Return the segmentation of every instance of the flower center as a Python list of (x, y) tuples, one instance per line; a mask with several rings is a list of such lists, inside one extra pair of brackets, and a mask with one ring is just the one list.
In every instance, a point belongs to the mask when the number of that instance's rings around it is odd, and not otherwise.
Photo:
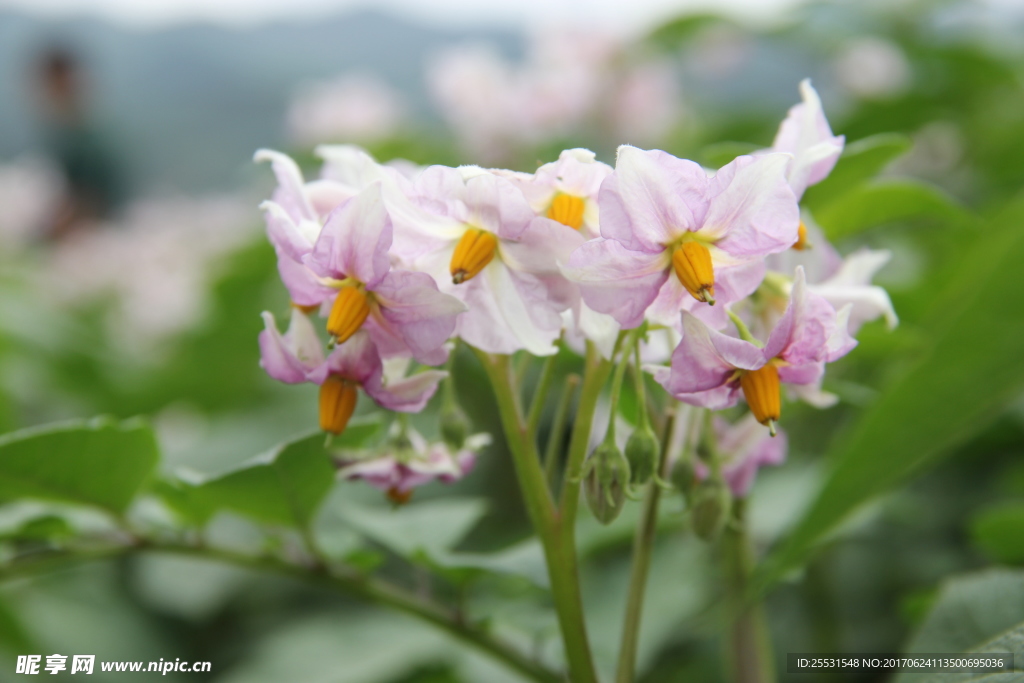
[(798, 240), (793, 244), (791, 248), (798, 251), (802, 251), (813, 246), (807, 241), (807, 230), (804, 222), (801, 220), (798, 227)]
[(781, 402), (780, 381), (777, 367), (772, 361), (761, 368), (756, 370), (743, 372), (740, 376), (740, 384), (745, 398), (751, 411), (759, 422), (769, 427), (771, 434), (775, 436), (775, 423), (779, 420), (781, 411)]
[(460, 284), (469, 280), (479, 274), (486, 265), (493, 259), (498, 243), (497, 237), (491, 233), (477, 228), (468, 228), (456, 246), (450, 264), (450, 270), (454, 284)]
[(394, 505), (399, 506), (408, 503), (413, 494), (413, 489), (411, 489), (404, 491), (395, 486), (391, 486), (386, 493), (387, 497)]
[(322, 430), (336, 435), (341, 434), (345, 429), (354, 411), (357, 401), (357, 383), (337, 375), (330, 374), (320, 387), (319, 402), (319, 412), (320, 426)]
[(715, 305), (714, 274), (710, 251), (705, 245), (695, 240), (688, 240), (676, 247), (672, 253), (672, 262), (674, 270), (680, 282), (693, 297), (699, 301), (706, 302), (711, 305)]
[(343, 343), (358, 331), (370, 313), (370, 308), (367, 294), (361, 286), (355, 285), (346, 285), (341, 287), (332, 306), (327, 323), (327, 331), (336, 338), (336, 343)]
[(585, 208), (585, 200), (577, 196), (559, 193), (554, 198), (547, 212), (547, 217), (571, 228), (579, 230), (583, 223), (583, 219)]

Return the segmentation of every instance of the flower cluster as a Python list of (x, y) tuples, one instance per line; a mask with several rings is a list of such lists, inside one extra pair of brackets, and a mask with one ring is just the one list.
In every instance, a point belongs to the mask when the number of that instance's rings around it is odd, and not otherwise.
[[(325, 162), (319, 179), (307, 182), (291, 158), (263, 150), (255, 158), (271, 163), (279, 183), (272, 199), (262, 204), (281, 277), (293, 301), (289, 329), (281, 335), (270, 312), (260, 339), (263, 367), (276, 380), (320, 384), (320, 423), (325, 432), (342, 433), (355, 408), (358, 388), (383, 408), (404, 412), (420, 411), (446, 374), (426, 367), (445, 364), (454, 338), (488, 354), (554, 355), (560, 339), (590, 342), (610, 360), (625, 330), (660, 330), (674, 341), (674, 350), (660, 358), (653, 342), (644, 348), (645, 368), (677, 401), (718, 411), (744, 399), (755, 421), (774, 434), (782, 413), (781, 383), (792, 387), (794, 396), (820, 406), (835, 400), (820, 389), (825, 365), (847, 354), (856, 343), (851, 336), (863, 322), (881, 316), (896, 323), (889, 298), (869, 281), (888, 255), (864, 250), (842, 260), (799, 206), (805, 188), (826, 178), (842, 152), (844, 140), (832, 134), (815, 91), (807, 81), (801, 84), (802, 102), (791, 109), (770, 149), (739, 157), (715, 172), (662, 151), (620, 146), (614, 169), (584, 150), (573, 148), (531, 174), (477, 167), (382, 165), (355, 147), (327, 146), (316, 150)], [(346, 471), (400, 495), (433, 476), (455, 478), (468, 468), (458, 462), (463, 444), (454, 444), (443, 457), (409, 445), (346, 466)], [(733, 488), (745, 492), (758, 465), (781, 460), (782, 443), (763, 456), (740, 458)], [(434, 463), (417, 470), (411, 462)]]

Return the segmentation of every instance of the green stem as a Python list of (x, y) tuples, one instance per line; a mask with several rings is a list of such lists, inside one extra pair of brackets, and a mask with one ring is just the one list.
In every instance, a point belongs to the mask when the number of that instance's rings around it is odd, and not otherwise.
[(542, 683), (560, 683), (563, 678), (507, 644), (497, 640), (483, 629), (467, 623), (452, 610), (431, 600), (420, 599), (408, 591), (381, 580), (351, 572), (321, 570), (313, 571), (270, 557), (258, 557), (224, 550), (171, 544), (142, 543), (77, 553), (63, 553), (58, 557), (50, 557), (18, 563), (0, 570), (0, 581), (62, 569), (70, 565), (110, 559), (140, 552), (166, 553), (228, 563), (239, 567), (273, 573), (374, 602), (394, 609), (436, 626), (460, 641), (473, 647), (499, 661), (530, 679)]
[(724, 531), (722, 539), (722, 555), (728, 602), (728, 613), (731, 621), (727, 641), (726, 661), (733, 681), (737, 683), (775, 683), (775, 673), (769, 632), (761, 603), (750, 601), (750, 580), (754, 563), (753, 552), (746, 526), (744, 498), (734, 501), (734, 518)]
[(554, 505), (534, 439), (530, 438), (530, 433), (516, 399), (507, 356), (492, 355), (476, 350), (477, 355), (488, 373), (497, 401), (503, 428), (513, 458), (517, 476), (531, 522), (542, 543), (550, 581), (552, 597), (558, 618), (569, 667), (570, 679), (574, 683), (596, 683), (597, 679), (586, 631), (577, 567), (574, 540), (571, 535), (567, 542), (565, 531)]
[(559, 448), (561, 444), (567, 418), (574, 394), (580, 382), (580, 377), (576, 374), (572, 374), (567, 377), (552, 423), (546, 446), (544, 457), (544, 465), (549, 487), (553, 490), (555, 485), (559, 462)]
[(566, 469), (561, 491), (559, 508), (567, 542), (574, 542), (575, 522), (579, 504), (581, 472), (586, 456), (596, 407), (601, 391), (611, 371), (612, 365), (610, 361), (604, 359), (591, 342), (587, 342), (587, 348), (583, 379), (579, 402), (568, 449)]
[[(623, 625), (616, 679), (616, 683), (631, 683), (634, 677), (644, 597), (647, 583), (657, 525), (661, 487), (653, 482), (649, 484), (638, 529), (634, 540), (632, 564), (627, 602)], [(661, 479), (667, 479), (669, 459), (667, 451), (671, 441), (675, 420), (675, 414), (670, 412), (663, 431), (658, 474)]]
[(536, 388), (532, 397), (527, 423), (527, 427), (531, 439), (536, 439), (537, 430), (553, 376), (554, 367), (557, 354), (546, 357), (543, 364)]

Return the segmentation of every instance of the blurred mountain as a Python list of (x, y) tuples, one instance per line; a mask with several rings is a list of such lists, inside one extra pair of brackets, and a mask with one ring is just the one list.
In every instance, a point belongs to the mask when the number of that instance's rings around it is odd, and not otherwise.
[(265, 146), (284, 147), (285, 112), (290, 96), (303, 81), (323, 79), (351, 70), (377, 75), (401, 91), (419, 115), (431, 116), (424, 83), (424, 66), (430, 54), (449, 43), (470, 40), (488, 40), (513, 57), (522, 51), (522, 37), (515, 32), (494, 29), (458, 30), (419, 25), (376, 11), (361, 11), (337, 17), (239, 28), (197, 23), (158, 29), (135, 29), (87, 17), (55, 21), (0, 9), (0, 162), (38, 147), (40, 136), (30, 70), (41, 49), (56, 44), (79, 51), (93, 76), (93, 108), (102, 123), (112, 131), (132, 172), (135, 190), (195, 192), (231, 188), (252, 174), (249, 161), (255, 149)]

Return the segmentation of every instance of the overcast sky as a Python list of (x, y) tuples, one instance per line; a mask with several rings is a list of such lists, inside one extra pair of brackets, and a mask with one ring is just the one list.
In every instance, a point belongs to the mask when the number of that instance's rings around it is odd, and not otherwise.
[(398, 14), (441, 24), (490, 23), (521, 25), (565, 24), (574, 25), (596, 24), (606, 28), (630, 32), (644, 29), (663, 19), (694, 9), (715, 8), (758, 21), (767, 19), (802, 0), (0, 0), (0, 7), (17, 8), (34, 14), (54, 17), (85, 14), (96, 15), (133, 25), (158, 26), (196, 19), (204, 19), (233, 24), (245, 24), (281, 18), (299, 19), (328, 14), (334, 15), (353, 8), (370, 7), (386, 9)]

